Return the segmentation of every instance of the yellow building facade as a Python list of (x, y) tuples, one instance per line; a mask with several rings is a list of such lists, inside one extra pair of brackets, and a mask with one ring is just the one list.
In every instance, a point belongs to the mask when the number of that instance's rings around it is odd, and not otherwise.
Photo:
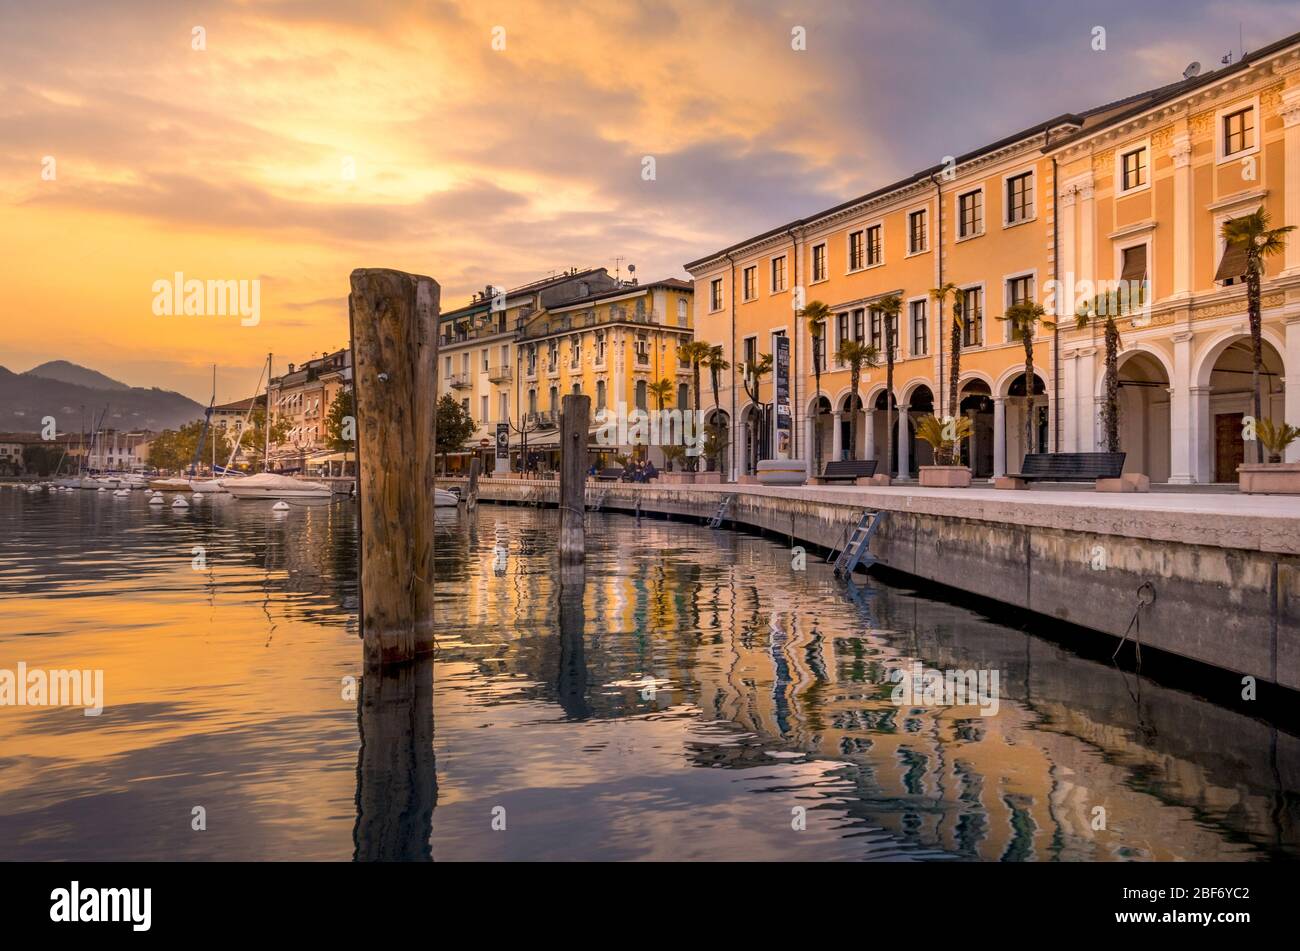
[[(884, 347), (884, 318), (872, 305), (890, 294), (903, 301), (897, 321), (894, 398), (900, 411), (889, 470), (907, 479), (932, 457), (914, 435), (915, 420), (930, 413), (970, 416), (974, 431), (963, 452), (977, 479), (1018, 470), (1025, 451), (1085, 451), (1105, 446), (1097, 420), (1104, 365), (1098, 330), (1077, 330), (1070, 315), (1035, 335), (1033, 386), (1025, 386), (1023, 344), (999, 318), (1016, 301), (1031, 300), (1067, 315), (1102, 282), (1126, 278), (1147, 284), (1150, 312), (1121, 327), (1121, 442), (1127, 469), (1172, 482), (1235, 481), (1235, 466), (1244, 456), (1240, 435), (1246, 307), (1241, 277), (1224, 273), (1221, 225), (1225, 219), (1265, 207), (1276, 224), (1300, 224), (1300, 36), (1258, 50), (1234, 65), (1077, 114), (1063, 115), (810, 217), (796, 220), (685, 265), (694, 280), (698, 338), (722, 345), (731, 364), (725, 406), (732, 432), (731, 475), (751, 476), (761, 451), (775, 444), (754, 426), (760, 414), (743, 386), (741, 366), (775, 350), (775, 336), (790, 337), (793, 455), (809, 464), (843, 458), (880, 458), (879, 472), (886, 471), (885, 367), (864, 370), (855, 407), (848, 371), (834, 356), (844, 338)], [(1285, 260), (1270, 262), (1263, 293), (1268, 391), (1265, 414), (1300, 425), (1300, 242), (1299, 236), (1288, 243)], [(964, 306), (958, 406), (946, 405), (951, 360), (947, 331), (953, 296), (938, 302), (930, 291), (952, 283)], [(829, 304), (819, 391), (812, 360), (814, 341), (801, 310), (811, 300)], [(761, 385), (758, 403), (773, 402), (771, 375)]]
[[(493, 449), (497, 424), (509, 424), (510, 469), (518, 470), (525, 449), (535, 467), (550, 468), (558, 445), (558, 417), (562, 396), (577, 392), (591, 396), (593, 416), (604, 408), (616, 413), (620, 403), (630, 408), (657, 409), (650, 385), (665, 378), (672, 381), (671, 395), (664, 400), (664, 407), (677, 406), (680, 399), (694, 400), (691, 368), (682, 366), (678, 349), (693, 338), (693, 285), (677, 279), (641, 284), (620, 281), (601, 268), (567, 273), (510, 290), (486, 289), (468, 305), (440, 316), (438, 395), (451, 394), (468, 411), (478, 427), (451, 468), (461, 468), (469, 455), (482, 454), (486, 471), (500, 471)], [(631, 453), (631, 446), (609, 446), (609, 455), (618, 450)]]

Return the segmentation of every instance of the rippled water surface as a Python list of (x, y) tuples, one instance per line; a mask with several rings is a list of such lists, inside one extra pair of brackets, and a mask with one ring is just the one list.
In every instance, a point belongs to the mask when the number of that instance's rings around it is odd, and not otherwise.
[[(475, 516), (440, 514), (437, 557), (439, 650), (434, 663), (360, 685), (354, 509), (350, 503), (299, 505), (278, 516), (266, 504), (209, 498), (181, 512), (103, 493), (30, 494), (4, 487), (0, 504), (0, 668), (102, 668), (108, 705), (99, 718), (68, 708), (0, 706), (0, 859), (351, 859), (355, 858), (1084, 860), (1255, 859), (1299, 854), (1296, 737), (1176, 690), (1154, 685), (963, 609), (861, 577), (849, 587), (811, 555), (805, 571), (792, 571), (790, 549), (764, 538), (614, 514), (590, 514), (586, 576), (561, 587), (555, 576), (556, 511), (483, 505)], [(935, 669), (997, 669), (1002, 698), (994, 715), (967, 707), (896, 706), (887, 673), (917, 661)], [(432, 694), (433, 717), (409, 713)]]

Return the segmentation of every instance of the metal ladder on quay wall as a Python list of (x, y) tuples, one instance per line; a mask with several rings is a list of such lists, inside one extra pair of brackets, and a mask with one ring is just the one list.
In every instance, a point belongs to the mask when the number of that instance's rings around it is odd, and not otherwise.
[(726, 494), (721, 500), (718, 508), (714, 515), (710, 518), (708, 523), (709, 527), (715, 529), (720, 528), (725, 518), (727, 509), (734, 498), (734, 494)]
[(835, 558), (834, 572), (837, 577), (850, 577), (859, 564), (868, 567), (876, 561), (869, 549), (870, 540), (888, 513), (884, 511), (864, 510), (857, 525), (853, 530), (846, 543)]

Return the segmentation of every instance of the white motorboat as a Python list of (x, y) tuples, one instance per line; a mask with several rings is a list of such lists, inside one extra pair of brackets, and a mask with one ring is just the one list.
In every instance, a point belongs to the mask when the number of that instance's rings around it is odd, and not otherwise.
[(266, 499), (273, 500), (296, 499), (329, 499), (332, 495), (332, 488), (326, 484), (296, 479), (272, 473), (262, 473), (244, 478), (221, 479), (223, 488), (237, 499)]
[(194, 492), (198, 492), (206, 494), (228, 494), (229, 490), (222, 484), (244, 478), (243, 474), (232, 473), (212, 478), (197, 478), (189, 480), (191, 488)]
[(435, 488), (434, 504), (436, 508), (453, 508), (457, 506), (459, 502), (459, 496), (451, 491)]

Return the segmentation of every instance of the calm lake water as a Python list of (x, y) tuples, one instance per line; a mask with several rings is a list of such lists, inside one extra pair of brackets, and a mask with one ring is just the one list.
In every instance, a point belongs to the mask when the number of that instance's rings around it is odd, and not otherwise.
[[(280, 516), (263, 503), (210, 498), (181, 512), (103, 493), (30, 494), (0, 488), (0, 668), (102, 668), (107, 705), (99, 718), (68, 707), (0, 707), (0, 859), (541, 859), (1250, 860), (1299, 854), (1296, 738), (1265, 723), (1140, 679), (964, 609), (859, 576), (854, 587), (837, 581), (818, 557), (792, 571), (790, 549), (765, 538), (615, 514), (589, 515), (586, 578), (557, 595), (555, 511), (483, 505), (475, 516), (440, 514), (437, 557), (439, 650), (435, 662), (359, 687), (355, 512), (351, 503), (300, 505)], [(887, 673), (920, 662), (930, 668), (998, 670), (1001, 702), (991, 716), (973, 707), (897, 705)], [(409, 716), (409, 701), (432, 695), (433, 717)]]

